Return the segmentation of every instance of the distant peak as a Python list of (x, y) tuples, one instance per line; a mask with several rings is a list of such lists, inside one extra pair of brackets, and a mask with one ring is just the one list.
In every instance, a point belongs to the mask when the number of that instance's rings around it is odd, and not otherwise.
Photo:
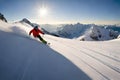
[(26, 23), (32, 26), (33, 28), (34, 26), (27, 18), (23, 18), (20, 22), (22, 23)]
[(7, 21), (3, 14), (0, 13), (0, 20), (5, 21), (3, 22), (7, 22)]
[(0, 16), (2, 16), (4, 15), (0, 13)]
[(19, 22), (30, 22), (28, 19), (24, 18)]

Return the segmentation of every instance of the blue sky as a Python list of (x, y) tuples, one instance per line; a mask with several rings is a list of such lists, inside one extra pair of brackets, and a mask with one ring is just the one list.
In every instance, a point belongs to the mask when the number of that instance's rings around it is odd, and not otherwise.
[[(120, 24), (120, 0), (0, 0), (0, 12), (4, 14), (6, 18), (10, 21), (18, 21), (24, 18), (28, 18), (30, 21), (42, 24), (51, 24), (68, 23), (76, 23), (78, 22), (83, 23), (87, 23), (104, 24)], [(42, 6), (44, 6), (47, 10), (47, 15), (43, 17), (43, 16), (40, 15), (39, 11)]]

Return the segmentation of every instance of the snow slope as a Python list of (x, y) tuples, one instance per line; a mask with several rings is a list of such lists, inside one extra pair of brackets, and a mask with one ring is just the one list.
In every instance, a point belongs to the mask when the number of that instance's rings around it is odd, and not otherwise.
[(52, 42), (52, 48), (57, 51), (62, 55), (64, 56), (75, 64), (78, 68), (83, 70), (83, 72), (84, 72), (93, 80), (120, 80), (120, 50), (119, 52), (120, 48), (120, 39), (111, 41), (106, 41), (96, 42), (92, 41), (94, 42), (81, 41), (81, 42), (79, 41), (67, 39), (57, 38), (53, 37), (52, 39), (50, 36), (50, 42)]
[[(89, 80), (90, 78), (82, 71), (77, 67), (70, 61), (63, 56), (57, 52), (53, 50), (49, 47), (43, 44), (36, 40), (26, 37), (25, 32), (23, 35), (22, 31), (27, 31), (26, 28), (23, 29), (24, 26), (21, 25), (21, 23), (18, 27), (18, 24), (7, 24), (3, 22), (0, 22), (1, 26), (0, 24), (0, 80), (72, 80), (76, 79), (76, 80), (80, 79)], [(20, 27), (19, 27), (20, 25), (22, 26)], [(18, 30), (19, 28), (20, 30), (20, 31)], [(5, 27), (6, 29), (3, 28)]]
[(120, 44), (120, 39), (109, 41), (94, 42), (94, 41), (90, 42), (86, 41), (79, 41), (72, 39), (68, 39), (60, 38), (48, 35), (44, 35), (43, 38), (47, 40), (47, 41), (51, 43), (49, 47), (41, 43), (37, 40), (33, 38), (28, 38), (28, 34), (29, 30), (33, 27), (23, 25), (19, 23), (11, 24), (5, 23), (1, 21), (0, 22), (0, 80), (120, 80)]

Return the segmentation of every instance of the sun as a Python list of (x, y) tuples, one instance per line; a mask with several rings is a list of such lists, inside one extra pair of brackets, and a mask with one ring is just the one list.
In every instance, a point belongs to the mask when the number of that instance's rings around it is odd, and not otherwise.
[(48, 9), (44, 7), (43, 7), (41, 8), (40, 8), (39, 12), (41, 17), (43, 17), (47, 16), (48, 12)]

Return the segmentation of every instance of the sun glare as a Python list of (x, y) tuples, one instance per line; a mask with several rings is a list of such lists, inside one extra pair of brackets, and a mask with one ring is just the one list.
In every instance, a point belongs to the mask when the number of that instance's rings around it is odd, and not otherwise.
[(41, 7), (39, 11), (40, 15), (40, 16), (45, 17), (46, 16), (48, 12), (47, 8), (43, 7), (42, 8)]

